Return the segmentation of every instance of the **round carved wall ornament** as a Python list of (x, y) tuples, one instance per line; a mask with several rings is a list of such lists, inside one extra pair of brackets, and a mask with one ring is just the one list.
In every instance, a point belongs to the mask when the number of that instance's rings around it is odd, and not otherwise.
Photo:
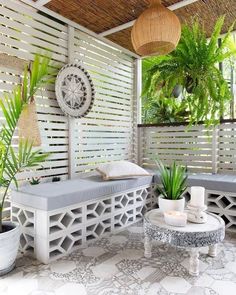
[(55, 85), (56, 97), (59, 105), (63, 112), (67, 115), (72, 117), (79, 118), (85, 116), (89, 112), (92, 107), (94, 101), (95, 93), (94, 85), (90, 76), (86, 69), (82, 65), (78, 64), (67, 64), (60, 70), (57, 76)]

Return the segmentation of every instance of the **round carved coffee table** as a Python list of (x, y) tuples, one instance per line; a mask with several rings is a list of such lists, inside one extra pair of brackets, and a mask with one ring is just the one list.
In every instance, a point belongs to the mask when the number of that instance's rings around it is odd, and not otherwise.
[(152, 241), (154, 240), (159, 241), (164, 243), (168, 243), (173, 246), (180, 247), (184, 247), (190, 250), (190, 260), (189, 273), (194, 276), (197, 276), (199, 273), (199, 251), (201, 247), (209, 246), (208, 256), (215, 257), (217, 252), (217, 244), (223, 240), (225, 235), (225, 225), (223, 219), (216, 215), (211, 213), (207, 213), (207, 222), (203, 224), (199, 224), (187, 222), (187, 225), (184, 227), (176, 227), (168, 225), (165, 223), (163, 215), (158, 209), (154, 209), (145, 214), (144, 219), (144, 228), (145, 240), (144, 244), (145, 250), (145, 257), (150, 258), (152, 254), (151, 252), (152, 248)]

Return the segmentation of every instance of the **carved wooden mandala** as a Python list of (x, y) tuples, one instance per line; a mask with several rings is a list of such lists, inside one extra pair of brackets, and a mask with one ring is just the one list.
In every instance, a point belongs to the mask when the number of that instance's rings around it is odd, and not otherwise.
[(55, 87), (57, 100), (60, 107), (65, 114), (69, 116), (79, 118), (85, 116), (89, 112), (92, 107), (94, 99), (95, 93), (94, 86), (91, 78), (88, 72), (79, 64), (66, 64), (60, 71), (57, 76)]

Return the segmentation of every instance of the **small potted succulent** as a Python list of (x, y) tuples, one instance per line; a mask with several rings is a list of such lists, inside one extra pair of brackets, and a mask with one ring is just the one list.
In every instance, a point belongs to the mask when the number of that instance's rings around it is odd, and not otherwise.
[(183, 212), (185, 205), (185, 199), (183, 195), (187, 187), (186, 184), (187, 179), (186, 168), (182, 166), (178, 165), (174, 162), (168, 167), (164, 165), (161, 161), (156, 161), (160, 174), (160, 180), (161, 184), (156, 186), (156, 191), (159, 195), (158, 201), (159, 207), (162, 212), (171, 211), (173, 210)]

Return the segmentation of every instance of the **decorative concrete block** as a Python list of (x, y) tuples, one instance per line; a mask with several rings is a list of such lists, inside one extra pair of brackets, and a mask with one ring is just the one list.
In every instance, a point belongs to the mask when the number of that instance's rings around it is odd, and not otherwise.
[(44, 211), (23, 206), (12, 202), (12, 219), (19, 222), (22, 230), (21, 241), (21, 250), (25, 252), (31, 251), (38, 260), (46, 264), (67, 254), (73, 250), (91, 240), (99, 238), (103, 235), (125, 227), (140, 220), (145, 212), (153, 208), (156, 204), (156, 198), (152, 187), (145, 186), (135, 189), (93, 200), (67, 207), (51, 211)]

